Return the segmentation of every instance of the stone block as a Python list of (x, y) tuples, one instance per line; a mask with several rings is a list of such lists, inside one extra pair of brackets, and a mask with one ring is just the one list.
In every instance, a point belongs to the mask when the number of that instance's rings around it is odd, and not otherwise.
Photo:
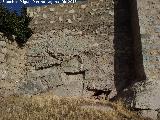
[(154, 110), (141, 110), (140, 113), (140, 115), (146, 118), (151, 118), (153, 120), (159, 120), (158, 117), (158, 112)]
[(156, 110), (160, 109), (160, 93), (159, 95), (160, 81), (158, 80), (147, 80), (149, 81), (139, 82), (137, 83), (132, 86), (132, 91), (134, 92), (134, 96), (131, 97), (133, 97), (132, 100), (132, 107), (138, 109), (147, 109)]
[(63, 80), (63, 82), (64, 84), (60, 86), (59, 86), (53, 90), (53, 93), (60, 96), (82, 96), (83, 94), (83, 88), (84, 90), (83, 86), (84, 78), (83, 74), (79, 73), (80, 74), (68, 74), (64, 75), (66, 76), (65, 80)]

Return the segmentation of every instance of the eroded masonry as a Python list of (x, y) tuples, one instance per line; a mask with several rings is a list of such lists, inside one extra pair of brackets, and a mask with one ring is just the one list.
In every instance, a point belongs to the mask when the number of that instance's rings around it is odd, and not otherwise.
[[(157, 115), (160, 107), (160, 95), (158, 91), (160, 88), (159, 74), (160, 70), (160, 21), (159, 0), (147, 0), (143, 1), (129, 0), (87, 0), (82, 2), (66, 4), (58, 4), (54, 5), (28, 8), (28, 13), (33, 19), (30, 25), (34, 33), (24, 47), (19, 49), (15, 42), (14, 44), (8, 41), (9, 38), (4, 37), (0, 37), (0, 96), (7, 96), (13, 94), (27, 94), (31, 95), (50, 91), (54, 94), (62, 96), (87, 96), (100, 95), (104, 94), (108, 98), (112, 98), (118, 95), (124, 98), (134, 108), (142, 111), (142, 114)], [(0, 36), (3, 36), (2, 32)]]
[[(104, 1), (91, 0), (89, 1), (81, 2), (73, 4), (62, 4), (40, 7), (28, 8), (28, 14), (33, 18), (32, 22), (30, 26), (33, 29), (34, 33), (26, 45), (22, 50), (17, 48), (12, 44), (6, 43), (9, 49), (7, 51), (8, 57), (6, 64), (7, 62), (7, 73), (4, 79), (8, 79), (2, 81), (9, 85), (14, 85), (9, 89), (13, 88), (12, 92), (23, 94), (35, 94), (52, 90), (54, 94), (58, 95), (67, 96), (74, 96), (93, 95), (100, 91), (106, 92), (110, 92), (114, 89), (115, 91), (114, 80), (114, 49), (113, 45), (114, 33), (114, 2), (106, 0)], [(0, 84), (4, 86), (4, 83)]]

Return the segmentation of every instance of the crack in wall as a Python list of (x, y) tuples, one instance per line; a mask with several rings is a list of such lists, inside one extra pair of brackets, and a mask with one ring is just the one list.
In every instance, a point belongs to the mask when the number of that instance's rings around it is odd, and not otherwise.
[(61, 64), (55, 63), (56, 64), (51, 64), (46, 66), (36, 67), (35, 66), (35, 70), (39, 71), (38, 70), (48, 69), (49, 68), (61, 66)]

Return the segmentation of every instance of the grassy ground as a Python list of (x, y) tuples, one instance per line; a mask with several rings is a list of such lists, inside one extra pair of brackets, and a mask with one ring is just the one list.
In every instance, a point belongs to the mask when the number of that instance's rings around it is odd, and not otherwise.
[[(81, 98), (62, 98), (48, 94), (43, 94), (41, 95), (37, 95), (30, 97), (25, 96), (21, 96), (17, 97), (18, 96), (12, 96), (4, 98), (0, 98), (0, 120), (146, 120), (132, 112), (126, 109), (121, 102), (113, 103), (106, 101), (102, 101), (104, 100), (98, 101), (89, 99)], [(92, 107), (94, 106), (102, 106), (100, 107)], [(104, 109), (105, 107), (109, 109)], [(103, 109), (98, 109), (101, 108)]]

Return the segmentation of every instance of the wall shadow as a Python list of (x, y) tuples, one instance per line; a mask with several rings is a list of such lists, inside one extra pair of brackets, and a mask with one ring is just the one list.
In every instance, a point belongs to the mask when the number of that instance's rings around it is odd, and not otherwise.
[(119, 93), (125, 88), (138, 81), (141, 81), (146, 79), (146, 77), (144, 71), (143, 63), (142, 48), (141, 40), (139, 23), (137, 9), (137, 5), (136, 0), (114, 0), (115, 5), (114, 6), (114, 13), (115, 11), (114, 20), (115, 25), (114, 34), (114, 45), (115, 53), (114, 60), (115, 82), (116, 88), (118, 93)]

